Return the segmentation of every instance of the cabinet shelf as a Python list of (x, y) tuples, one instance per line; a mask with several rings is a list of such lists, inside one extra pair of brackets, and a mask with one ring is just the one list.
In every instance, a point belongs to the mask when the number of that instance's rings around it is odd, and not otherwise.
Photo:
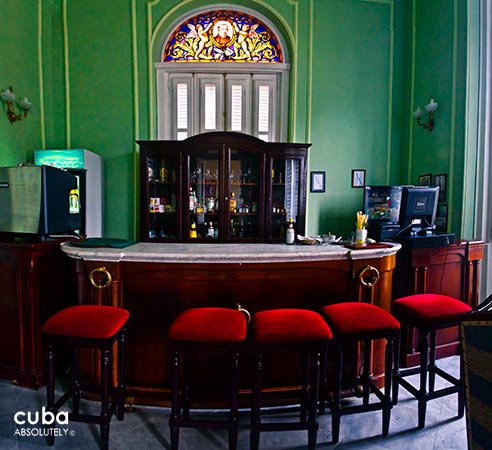
[(151, 183), (165, 185), (175, 185), (176, 183), (176, 181), (164, 181), (153, 179), (149, 179), (148, 182)]
[(230, 215), (232, 218), (232, 216), (236, 217), (241, 216), (256, 216), (258, 215), (257, 211), (256, 213), (232, 213), (231, 211)]

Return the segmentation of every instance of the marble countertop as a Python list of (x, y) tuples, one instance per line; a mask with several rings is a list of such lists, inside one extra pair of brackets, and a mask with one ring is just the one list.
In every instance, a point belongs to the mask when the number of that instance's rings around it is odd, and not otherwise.
[(74, 246), (68, 242), (61, 244), (62, 250), (70, 257), (90, 261), (121, 262), (187, 263), (262, 263), (339, 260), (350, 259), (350, 260), (379, 258), (395, 254), (401, 248), (401, 244), (393, 243), (391, 248), (355, 250), (351, 250), (339, 245), (308, 245), (262, 244), (204, 244), (162, 243), (139, 243), (122, 249), (108, 248), (83, 248)]

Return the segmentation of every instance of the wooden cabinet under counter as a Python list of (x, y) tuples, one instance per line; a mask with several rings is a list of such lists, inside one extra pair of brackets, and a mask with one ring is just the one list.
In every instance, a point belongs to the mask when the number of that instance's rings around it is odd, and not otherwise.
[[(318, 311), (327, 304), (350, 301), (368, 301), (389, 310), (391, 305), (392, 278), (398, 244), (384, 249), (352, 251), (341, 246), (289, 246), (281, 244), (178, 244), (141, 243), (122, 249), (82, 248), (64, 244), (61, 249), (74, 259), (78, 284), (79, 302), (119, 306), (129, 310), (126, 362), (126, 376), (129, 400), (134, 397), (136, 403), (157, 404), (168, 404), (170, 389), (168, 329), (179, 313), (193, 307), (213, 306), (234, 308), (237, 302), (252, 313), (272, 308), (306, 308)], [(197, 399), (200, 407), (224, 407), (224, 399), (216, 395), (224, 381), (228, 363), (222, 355), (197, 353), (192, 356), (192, 385), (211, 396)], [(295, 355), (274, 357), (264, 374), (264, 385), (268, 392), (265, 398), (268, 404), (290, 403), (292, 391), (300, 385), (300, 364)], [(253, 378), (251, 353), (246, 348), (242, 355), (240, 384), (242, 403), (249, 406), (249, 392)], [(373, 353), (372, 370), (375, 381), (380, 385), (383, 375), (384, 349), (382, 342), (376, 342)], [(345, 378), (349, 379), (358, 374), (359, 362), (357, 346), (346, 350)], [(83, 368), (86, 375), (97, 378), (97, 358), (86, 362)], [(91, 273), (94, 285), (88, 280)]]
[(34, 388), (40, 387), (43, 383), (43, 360), (41, 326), (50, 315), (72, 304), (75, 296), (70, 280), (69, 260), (60, 249), (61, 240), (39, 242), (26, 240), (0, 240), (0, 377), (19, 385)]

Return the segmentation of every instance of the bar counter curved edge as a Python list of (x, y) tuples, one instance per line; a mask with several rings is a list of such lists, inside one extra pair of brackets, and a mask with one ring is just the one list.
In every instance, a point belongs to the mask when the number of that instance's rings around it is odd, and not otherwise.
[[(393, 243), (390, 247), (359, 250), (352, 250), (336, 245), (232, 244), (170, 244), (138, 243), (123, 249), (107, 248), (84, 248), (65, 243), (60, 246), (69, 259), (76, 281), (76, 296), (78, 304), (98, 304), (118, 306), (130, 311), (126, 356), (127, 402), (154, 405), (168, 405), (170, 397), (170, 380), (167, 330), (180, 311), (194, 307), (213, 306), (234, 308), (237, 302), (252, 313), (262, 310), (276, 308), (304, 308), (319, 311), (322, 307), (332, 303), (358, 301), (370, 302), (389, 311), (391, 304), (392, 280), (399, 244)], [(226, 390), (222, 389), (229, 369), (223, 356), (197, 353), (192, 356), (192, 386), (196, 395), (192, 395), (192, 402), (196, 407), (213, 408), (226, 406)], [(298, 355), (273, 355), (264, 376), (265, 405), (289, 404), (294, 390), (300, 385), (301, 373)], [(247, 344), (241, 359), (241, 375), (240, 379), (242, 406), (249, 406), (249, 395), (253, 377), (251, 356)], [(375, 342), (373, 351), (372, 370), (374, 380), (379, 386), (383, 382), (384, 342)], [(359, 374), (358, 345), (345, 349), (346, 360), (344, 378), (350, 380)], [(97, 355), (88, 350), (83, 356), (81, 367), (85, 376), (93, 380), (98, 378)]]

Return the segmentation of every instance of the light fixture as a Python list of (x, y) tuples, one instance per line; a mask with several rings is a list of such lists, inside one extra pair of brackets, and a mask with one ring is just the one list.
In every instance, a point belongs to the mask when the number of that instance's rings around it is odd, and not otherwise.
[(17, 121), (27, 117), (28, 113), (32, 106), (32, 104), (27, 97), (24, 97), (23, 100), (17, 101), (17, 103), (21, 110), (21, 114), (16, 114), (14, 106), (14, 102), (16, 102), (16, 96), (13, 92), (12, 85), (4, 91), (0, 93), (0, 97), (7, 106), (7, 117), (11, 124)]
[(438, 103), (435, 102), (433, 97), (431, 97), (429, 103), (425, 107), (425, 109), (428, 113), (428, 118), (427, 122), (423, 123), (421, 121), (422, 116), (424, 115), (424, 110), (423, 112), (419, 105), (416, 110), (413, 112), (413, 116), (416, 120), (418, 125), (423, 128), (431, 132), (434, 127), (434, 112), (438, 107)]

